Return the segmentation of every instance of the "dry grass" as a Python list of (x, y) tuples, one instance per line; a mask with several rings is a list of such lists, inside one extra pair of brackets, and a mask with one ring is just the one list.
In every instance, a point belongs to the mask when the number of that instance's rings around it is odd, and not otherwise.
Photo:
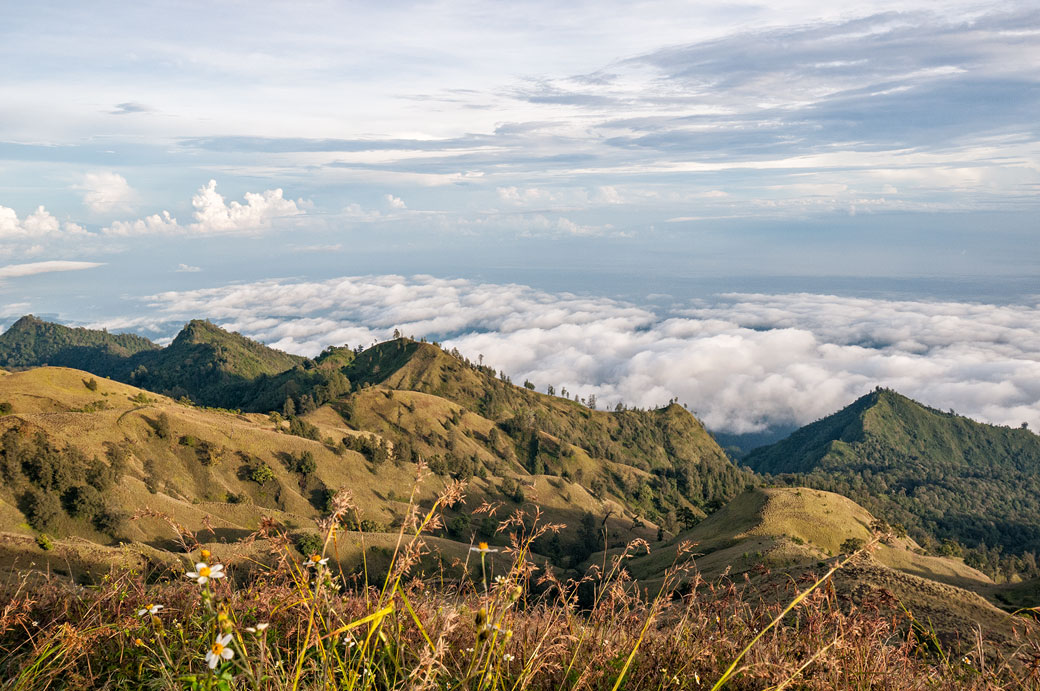
[[(817, 574), (758, 588), (748, 580), (721, 578), (707, 583), (692, 566), (692, 545), (679, 545), (662, 579), (648, 592), (631, 580), (625, 564), (649, 547), (639, 539), (579, 580), (562, 581), (530, 555), (531, 541), (559, 527), (522, 512), (497, 517), (510, 545), (500, 551), (476, 545), (458, 561), (429, 570), (427, 534), (439, 524), (442, 509), (462, 499), (462, 487), (453, 484), (421, 507), (414, 491), (407, 517), (384, 561), (347, 574), (334, 559), (361, 515), (347, 493), (338, 494), (323, 522), (323, 553), (301, 564), (274, 522), (265, 523), (251, 538), (271, 547), (263, 566), (244, 561), (226, 566), (230, 576), (201, 585), (178, 571), (159, 579), (131, 569), (113, 573), (98, 586), (86, 589), (28, 575), (7, 587), (0, 603), (0, 677), (8, 688), (22, 690), (73, 688), (140, 689), (610, 689), (858, 689), (1037, 688), (1038, 675), (1033, 656), (1040, 648), (1037, 632), (1023, 620), (1019, 637), (1001, 656), (989, 654), (983, 641), (954, 657), (921, 623), (911, 624), (881, 592), (853, 603), (833, 587), (834, 573), (861, 567), (862, 554), (831, 562)], [(211, 670), (205, 658), (223, 640), (227, 648)], [(223, 556), (195, 550), (195, 557), (212, 564)]]

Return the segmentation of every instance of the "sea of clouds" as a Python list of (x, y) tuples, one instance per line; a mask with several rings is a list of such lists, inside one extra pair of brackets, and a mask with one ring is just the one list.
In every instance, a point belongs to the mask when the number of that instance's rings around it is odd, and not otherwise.
[(600, 407), (613, 407), (619, 400), (630, 406), (654, 407), (678, 397), (714, 431), (743, 434), (803, 424), (832, 413), (877, 386), (889, 387), (926, 404), (996, 424), (1040, 426), (1040, 298), (1012, 306), (943, 301), (903, 301), (814, 294), (722, 294), (708, 301), (678, 302), (666, 308), (642, 306), (613, 299), (543, 291), (527, 286), (430, 277), (383, 275), (305, 282), (277, 280), (150, 295), (150, 317), (108, 320), (95, 326), (167, 334), (184, 320), (202, 317), (286, 351), (313, 356), (329, 345), (367, 345), (391, 337), (393, 331), (437, 341), (505, 372), (517, 383), (529, 380), (542, 392), (550, 385), (584, 397), (595, 394)]

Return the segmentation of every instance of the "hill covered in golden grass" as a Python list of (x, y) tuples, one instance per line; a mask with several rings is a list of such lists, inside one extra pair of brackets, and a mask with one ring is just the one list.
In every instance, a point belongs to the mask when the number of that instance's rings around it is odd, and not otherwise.
[[(319, 547), (318, 528), (335, 494), (349, 489), (351, 510), (332, 556), (347, 574), (388, 568), (402, 525), (455, 483), (464, 483), (464, 501), (442, 511), (425, 542), (416, 577), (459, 578), (475, 542), (504, 550), (510, 539), (499, 523), (517, 510), (559, 527), (531, 543), (531, 560), (560, 577), (575, 578), (640, 539), (648, 553), (625, 561), (624, 572), (641, 588), (653, 588), (676, 562), (692, 554), (698, 579), (744, 579), (760, 592), (824, 571), (844, 554), (870, 544), (869, 556), (846, 566), (832, 580), (843, 596), (860, 604), (887, 597), (890, 611), (921, 617), (946, 638), (982, 625), (998, 643), (1012, 641), (1010, 617), (992, 605), (1029, 606), (1035, 587), (999, 584), (952, 554), (939, 555), (845, 497), (815, 488), (762, 488), (763, 479), (734, 466), (697, 419), (681, 406), (603, 411), (564, 397), (539, 393), (434, 344), (399, 338), (366, 349), (330, 348), (314, 360), (285, 356), (204, 322), (192, 322), (169, 348), (139, 350), (159, 364), (153, 373), (137, 371), (128, 380), (178, 381), (198, 395), (225, 382), (252, 410), (200, 406), (189, 394), (174, 398), (86, 371), (62, 367), (28, 367), (0, 373), (0, 558), (16, 570), (30, 567), (89, 583), (116, 567), (134, 566), (149, 574), (184, 567), (192, 548), (217, 548), (242, 577), (283, 557), (276, 536), (285, 535), (301, 557)], [(425, 483), (414, 485), (421, 466), (433, 473)], [(113, 358), (129, 356), (101, 338)]]
[[(600, 544), (600, 527), (617, 546), (637, 537), (656, 539), (659, 525), (646, 515), (656, 504), (641, 500), (640, 488), (651, 486), (666, 457), (647, 439), (631, 442), (638, 455), (611, 461), (556, 434), (575, 438), (584, 426), (597, 426), (603, 439), (620, 436), (626, 423), (642, 433), (685, 417), (687, 430), (704, 438), (688, 447), (709, 449), (706, 463), (728, 463), (693, 417), (681, 409), (621, 414), (590, 410), (574, 403), (519, 390), (497, 423), (441, 395), (366, 383), (351, 394), (292, 418), (199, 407), (71, 368), (44, 367), (0, 374), (0, 399), (8, 413), (0, 418), (3, 483), (0, 487), (0, 549), (19, 560), (81, 575), (120, 560), (169, 564), (181, 551), (175, 525), (197, 534), (202, 542), (230, 543), (253, 534), (269, 517), (301, 540), (313, 533), (332, 493), (349, 487), (357, 507), (358, 544), (363, 530), (370, 547), (387, 538), (403, 520), (419, 460), (437, 472), (416, 499), (427, 502), (452, 480), (465, 479), (467, 503), (449, 515), (439, 537), (445, 562), (463, 554), (472, 540), (501, 541), (496, 522), (473, 511), (485, 501), (504, 512), (536, 503), (548, 521), (568, 526), (538, 545), (548, 558), (565, 565)], [(545, 430), (546, 411), (558, 407), (562, 422)], [(579, 531), (584, 517), (593, 517), (598, 530), (592, 537)], [(529, 427), (514, 422), (516, 414), (532, 416)], [(343, 555), (356, 560), (359, 551), (348, 547)], [(620, 414), (635, 418), (635, 422), (611, 420)], [(700, 460), (689, 451), (688, 464)], [(686, 501), (687, 510), (701, 512)]]

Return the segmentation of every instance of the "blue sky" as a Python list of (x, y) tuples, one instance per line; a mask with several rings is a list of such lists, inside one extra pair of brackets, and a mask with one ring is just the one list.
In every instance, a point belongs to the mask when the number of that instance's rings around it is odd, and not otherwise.
[[(475, 286), (519, 285), (568, 302), (570, 293), (650, 310), (656, 325), (720, 294), (827, 294), (844, 299), (909, 300), (1034, 306), (1040, 289), (1040, 10), (1032, 2), (786, 2), (405, 2), (31, 3), (6, 11), (0, 29), (0, 324), (29, 311), (76, 323), (145, 325), (156, 338), (169, 337), (181, 317), (217, 315), (212, 302), (206, 315), (164, 310), (192, 291), (262, 285), (321, 285), (342, 276), (408, 276), (407, 287), (460, 278)], [(1033, 370), (990, 419), (1012, 419), (1024, 402), (1040, 411)], [(451, 338), (499, 327), (463, 320)], [(832, 404), (874, 382), (869, 377), (825, 399)], [(588, 386), (618, 384), (601, 371)], [(245, 320), (256, 336), (283, 337)], [(817, 324), (797, 323), (826, 342)], [(169, 317), (139, 321), (152, 308)]]

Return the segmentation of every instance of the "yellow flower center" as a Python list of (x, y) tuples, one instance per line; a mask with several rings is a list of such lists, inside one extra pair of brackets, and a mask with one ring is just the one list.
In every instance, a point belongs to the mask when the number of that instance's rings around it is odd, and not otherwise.
[(315, 562), (316, 563), (320, 561), (320, 555), (316, 554), (315, 554), (311, 556), (311, 561)]
[(211, 555), (210, 551), (205, 549), (204, 549), (199, 553), (203, 560), (208, 560)]
[(218, 642), (213, 645), (212, 651), (215, 656), (219, 656), (224, 648), (225, 646)]
[(154, 609), (155, 605), (150, 603), (150, 604), (147, 605), (145, 609), (149, 611), (151, 611)]
[(199, 575), (203, 577), (209, 577), (211, 574), (211, 568), (207, 566), (204, 566), (199, 569)]
[(479, 542), (478, 545), (478, 549), (482, 551), (486, 551), (490, 548), (487, 542)]

